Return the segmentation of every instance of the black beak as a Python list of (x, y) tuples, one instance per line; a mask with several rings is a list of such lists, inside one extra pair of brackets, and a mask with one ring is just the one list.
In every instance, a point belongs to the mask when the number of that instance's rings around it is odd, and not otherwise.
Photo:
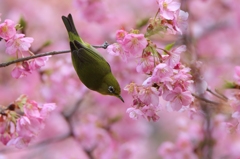
[(124, 104), (124, 101), (121, 95), (119, 95), (118, 97)]

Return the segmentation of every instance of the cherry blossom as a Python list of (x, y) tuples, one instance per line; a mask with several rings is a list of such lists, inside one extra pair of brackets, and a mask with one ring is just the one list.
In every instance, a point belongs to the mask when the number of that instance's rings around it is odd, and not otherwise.
[(7, 19), (3, 22), (5, 23), (0, 24), (0, 37), (6, 40), (7, 40), (13, 37), (16, 33), (15, 24), (12, 20)]
[(122, 45), (123, 50), (128, 52), (134, 56), (141, 55), (143, 51), (143, 50), (147, 45), (148, 43), (143, 34), (135, 34), (131, 33), (127, 35), (126, 35), (123, 40)]
[(183, 107), (181, 106), (187, 106), (191, 103), (193, 98), (190, 91), (185, 91), (184, 93), (180, 87), (177, 87), (175, 88), (171, 91), (166, 96), (165, 100), (170, 101), (170, 105), (173, 110), (178, 111)]
[(140, 117), (139, 116), (145, 115), (144, 114), (141, 110), (131, 107), (132, 108), (128, 108), (126, 112), (129, 113), (129, 117), (135, 120), (136, 120)]
[(126, 31), (122, 30), (117, 30), (116, 34), (116, 38), (118, 43), (121, 43), (125, 37), (128, 33)]
[(159, 0), (158, 3), (160, 8), (160, 12), (161, 16), (165, 18), (166, 19), (171, 20), (174, 18), (174, 14), (179, 8), (180, 10), (180, 5), (182, 5), (178, 2), (176, 2), (172, 0)]
[(28, 51), (30, 47), (32, 42), (33, 42), (33, 38), (29, 37), (23, 37), (26, 35), (22, 34), (15, 34), (13, 38), (8, 40), (6, 44), (7, 50), (6, 48), (6, 53), (11, 54), (13, 54), (17, 52), (18, 51)]
[(186, 31), (188, 25), (187, 20), (189, 15), (188, 14), (188, 13), (181, 10), (177, 10), (176, 13), (175, 15), (174, 13), (174, 18), (173, 23), (174, 29), (180, 33), (181, 34), (183, 34), (184, 31)]
[(165, 60), (165, 62), (168, 66), (173, 68), (174, 67), (179, 63), (180, 59), (180, 54), (185, 51), (186, 51), (186, 46), (184, 45), (182, 45), (178, 47), (173, 49), (168, 52), (169, 54), (170, 55), (166, 55)]
[[(2, 143), (8, 146), (13, 145), (17, 148), (22, 148), (27, 147), (32, 138), (37, 136), (44, 127), (44, 121), (50, 112), (54, 110), (55, 108), (55, 103), (50, 103), (42, 104), (44, 105), (40, 107), (38, 103), (34, 101), (30, 101), (26, 95), (21, 95), (18, 99), (13, 102), (14, 107), (9, 110), (7, 109), (5, 110), (5, 114), (3, 117), (1, 114), (1, 118), (2, 118), (6, 116), (8, 117), (3, 119), (0, 123), (0, 133), (2, 134), (0, 140)], [(22, 112), (22, 115), (16, 113), (14, 109), (20, 109), (18, 110)]]

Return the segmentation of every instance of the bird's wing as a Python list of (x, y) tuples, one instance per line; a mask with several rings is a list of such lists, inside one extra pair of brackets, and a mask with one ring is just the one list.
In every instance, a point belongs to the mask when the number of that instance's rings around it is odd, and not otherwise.
[(82, 44), (79, 42), (74, 40), (74, 44), (73, 42), (70, 42), (70, 46), (72, 53), (78, 55), (74, 57), (78, 57), (79, 60), (84, 63), (102, 63), (104, 65), (108, 65), (106, 66), (110, 67), (108, 63), (102, 56), (95, 52), (93, 50), (86, 47)]

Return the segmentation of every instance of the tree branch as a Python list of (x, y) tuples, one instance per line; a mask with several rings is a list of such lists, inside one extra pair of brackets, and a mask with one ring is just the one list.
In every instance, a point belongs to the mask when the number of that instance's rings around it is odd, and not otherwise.
[(55, 51), (43, 53), (31, 56), (26, 57), (11, 61), (5, 63), (1, 63), (0, 66), (1, 67), (5, 67), (12, 64), (28, 60), (44, 56), (54, 55), (59, 54), (68, 53), (71, 51), (69, 50), (64, 50), (62, 51)]
[(212, 91), (211, 89), (207, 88), (207, 91), (214, 95), (215, 96), (227, 102), (227, 99), (223, 98), (224, 97)]
[[(71, 51), (69, 50), (65, 50), (61, 51), (54, 51), (43, 53), (37, 54), (35, 55), (22, 58), (7, 62), (3, 63), (0, 64), (0, 67), (5, 67), (15, 63), (21, 62), (32, 59), (44, 56), (55, 55), (59, 54), (68, 53)], [(106, 42), (105, 41), (103, 45), (91, 45), (96, 48), (101, 48), (105, 49), (111, 44), (109, 44)]]
[(192, 95), (198, 99), (199, 99), (208, 103), (218, 105), (221, 103), (214, 101), (210, 100), (203, 97), (197, 96), (196, 94), (192, 93)]

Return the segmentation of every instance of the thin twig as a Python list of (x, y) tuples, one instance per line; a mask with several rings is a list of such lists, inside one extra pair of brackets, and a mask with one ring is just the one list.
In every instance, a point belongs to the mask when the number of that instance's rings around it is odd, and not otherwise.
[(68, 53), (71, 51), (69, 50), (64, 50), (62, 51), (55, 51), (43, 53), (31, 56), (26, 57), (11, 61), (5, 63), (1, 63), (0, 66), (1, 67), (5, 67), (12, 64), (28, 60), (44, 56), (54, 55), (59, 54)]
[(225, 99), (226, 99), (227, 102), (228, 100), (228, 98), (217, 89), (215, 89), (215, 93), (216, 91), (219, 95)]
[(199, 99), (206, 102), (211, 104), (220, 105), (220, 103), (215, 101), (210, 100), (203, 97), (197, 96), (196, 94), (192, 93), (192, 95), (198, 99)]
[(108, 42), (106, 40), (103, 45), (91, 45), (95, 48), (100, 48), (107, 49), (108, 46), (112, 44), (108, 44)]
[(227, 101), (227, 100), (218, 94), (212, 91), (211, 89), (207, 88), (207, 91), (214, 95), (215, 96), (225, 101)]
[[(0, 66), (1, 67), (5, 67), (15, 63), (21, 62), (32, 59), (44, 56), (55, 55), (59, 54), (68, 53), (71, 51), (69, 50), (64, 50), (62, 51), (53, 51), (44, 53), (38, 54), (31, 56), (26, 57), (11, 61), (5, 63), (1, 63)], [(103, 45), (91, 45), (96, 48), (101, 48), (105, 49), (111, 44), (109, 44), (106, 42), (105, 41)]]

